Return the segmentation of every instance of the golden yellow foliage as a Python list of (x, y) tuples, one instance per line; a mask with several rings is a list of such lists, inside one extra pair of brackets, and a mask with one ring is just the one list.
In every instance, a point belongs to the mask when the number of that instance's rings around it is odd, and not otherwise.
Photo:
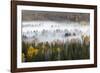
[(38, 53), (38, 49), (34, 48), (31, 46), (30, 46), (27, 51), (27, 57), (30, 58), (31, 58), (37, 55)]
[(60, 48), (57, 48), (57, 52), (60, 52), (61, 51)]
[(85, 37), (84, 38), (84, 43), (87, 44), (90, 42), (90, 38), (91, 37), (87, 36)]
[(90, 40), (90, 37), (86, 35), (82, 35), (82, 37), (84, 44), (89, 44)]

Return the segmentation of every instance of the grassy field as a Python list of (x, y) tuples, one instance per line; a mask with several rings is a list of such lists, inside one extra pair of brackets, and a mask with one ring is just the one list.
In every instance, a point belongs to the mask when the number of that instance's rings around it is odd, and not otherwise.
[(47, 43), (49, 42), (42, 43), (44, 42), (38, 43), (38, 44), (34, 42), (35, 43), (29, 43), (31, 44), (23, 42), (22, 43), (22, 62), (36, 62), (40, 61), (38, 62), (43, 61), (52, 61), (67, 60), (74, 60), (89, 59), (90, 57), (90, 50), (89, 52), (90, 48), (89, 50), (90, 46), (90, 42), (89, 41), (88, 43), (89, 39), (90, 38), (86, 37), (83, 39), (83, 43), (76, 42), (64, 43), (60, 43), (58, 44), (57, 42), (53, 43)]

